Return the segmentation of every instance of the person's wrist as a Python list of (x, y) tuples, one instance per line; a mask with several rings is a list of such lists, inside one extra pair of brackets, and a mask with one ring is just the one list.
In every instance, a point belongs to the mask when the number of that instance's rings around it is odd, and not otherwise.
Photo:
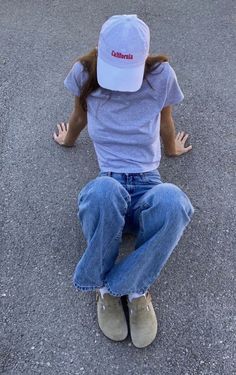
[(176, 149), (175, 147), (173, 148), (165, 148), (165, 154), (170, 157), (178, 156), (178, 154)]
[(61, 145), (67, 147), (73, 147), (74, 145), (74, 143), (70, 143), (65, 141), (63, 141)]

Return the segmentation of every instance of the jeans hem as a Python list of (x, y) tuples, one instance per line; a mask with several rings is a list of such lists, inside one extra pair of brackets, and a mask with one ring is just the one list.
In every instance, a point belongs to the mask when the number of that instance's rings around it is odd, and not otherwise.
[(142, 294), (146, 293), (149, 288), (152, 285), (150, 284), (148, 288), (145, 288), (138, 291), (136, 290), (134, 291), (130, 290), (125, 293), (126, 294), (122, 293), (117, 293), (113, 292), (108, 283), (105, 282), (105, 286), (108, 290), (111, 295), (118, 297), (122, 297), (122, 296), (131, 294), (135, 293)]
[(149, 284), (149, 286), (138, 291), (136, 290), (129, 290), (125, 293), (114, 292), (111, 288), (107, 282), (105, 282), (105, 283), (99, 286), (83, 286), (76, 284), (78, 283), (73, 283), (76, 289), (78, 289), (84, 292), (90, 292), (95, 291), (105, 286), (108, 290), (110, 294), (114, 296), (119, 297), (135, 293), (142, 294), (146, 293), (152, 284), (153, 283)]
[(103, 287), (105, 285), (103, 284), (99, 286), (81, 286), (76, 283), (73, 283), (75, 288), (80, 290), (83, 291), (94, 291)]

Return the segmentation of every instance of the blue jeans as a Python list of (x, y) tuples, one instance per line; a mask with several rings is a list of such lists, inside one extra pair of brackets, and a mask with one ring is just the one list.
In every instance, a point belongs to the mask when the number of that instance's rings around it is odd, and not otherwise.
[[(84, 291), (91, 291), (106, 286), (112, 295), (119, 296), (135, 293), (144, 293), (157, 278), (179, 240), (193, 213), (193, 208), (186, 194), (175, 185), (168, 183), (162, 183), (158, 170), (141, 173), (126, 173), (100, 172), (96, 178), (88, 182), (79, 193), (78, 204), (79, 208), (78, 215), (87, 244), (85, 251), (76, 268), (74, 275), (74, 285)], [(132, 233), (136, 236), (135, 249), (131, 253), (119, 262), (116, 262), (123, 234), (128, 232)]]

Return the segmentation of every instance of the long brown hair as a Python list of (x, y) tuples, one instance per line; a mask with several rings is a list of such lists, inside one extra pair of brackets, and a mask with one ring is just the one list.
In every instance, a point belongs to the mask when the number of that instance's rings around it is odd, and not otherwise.
[[(97, 80), (97, 49), (95, 48), (87, 54), (76, 60), (81, 63), (88, 74), (88, 78), (84, 84), (81, 90), (80, 99), (80, 103), (83, 109), (87, 112), (87, 105), (86, 101), (88, 96), (95, 90), (100, 87)], [(151, 72), (158, 67), (156, 64), (160, 64), (164, 62), (168, 62), (169, 58), (165, 55), (154, 55), (152, 56), (148, 56), (146, 60), (145, 66), (144, 77), (145, 78), (147, 74)]]

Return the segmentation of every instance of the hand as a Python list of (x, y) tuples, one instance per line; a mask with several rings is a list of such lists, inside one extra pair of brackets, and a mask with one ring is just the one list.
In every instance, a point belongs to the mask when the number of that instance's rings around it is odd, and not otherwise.
[(175, 147), (176, 151), (175, 156), (179, 156), (185, 153), (186, 153), (192, 149), (192, 146), (185, 147), (185, 144), (189, 136), (189, 135), (183, 132), (178, 132), (175, 138)]
[(59, 123), (61, 124), (57, 124), (58, 132), (58, 134), (55, 132), (54, 131), (53, 138), (57, 144), (58, 143), (60, 145), (70, 147), (74, 146), (73, 145), (72, 143), (71, 145), (66, 143), (65, 144), (65, 140), (68, 130), (68, 123)]

